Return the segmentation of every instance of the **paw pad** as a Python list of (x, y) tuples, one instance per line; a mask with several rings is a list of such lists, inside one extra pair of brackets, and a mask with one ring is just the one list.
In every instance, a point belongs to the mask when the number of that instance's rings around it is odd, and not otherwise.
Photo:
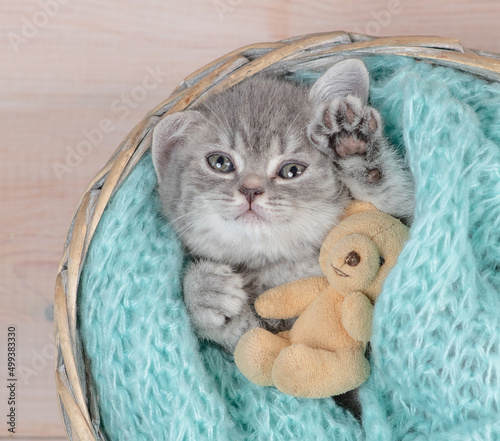
[[(309, 135), (312, 142), (318, 145), (322, 145), (324, 149), (332, 151), (336, 157), (343, 158), (354, 155), (363, 155), (377, 144), (377, 140), (382, 137), (379, 112), (354, 96), (345, 97), (337, 98), (330, 102), (311, 125), (309, 129)], [(370, 182), (375, 182), (381, 178), (374, 172), (369, 175)]]
[(365, 142), (354, 137), (346, 137), (344, 138), (340, 138), (336, 150), (339, 156), (343, 157), (355, 154), (364, 154), (366, 151), (366, 142)]
[(367, 182), (370, 183), (375, 183), (381, 180), (381, 171), (377, 168), (373, 168), (375, 169), (368, 170), (367, 177)]

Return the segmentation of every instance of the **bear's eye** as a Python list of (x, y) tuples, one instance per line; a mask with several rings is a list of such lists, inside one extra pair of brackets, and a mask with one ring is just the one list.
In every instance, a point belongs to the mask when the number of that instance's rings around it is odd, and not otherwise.
[(385, 261), (384, 257), (382, 256), (379, 257), (379, 262), (380, 266), (384, 265)]
[(352, 267), (356, 266), (360, 263), (361, 259), (360, 255), (357, 252), (353, 251), (347, 255), (345, 262), (348, 265)]
[(281, 167), (278, 174), (281, 178), (286, 179), (291, 179), (296, 177), (300, 175), (304, 172), (307, 167), (305, 165), (297, 163), (288, 163)]

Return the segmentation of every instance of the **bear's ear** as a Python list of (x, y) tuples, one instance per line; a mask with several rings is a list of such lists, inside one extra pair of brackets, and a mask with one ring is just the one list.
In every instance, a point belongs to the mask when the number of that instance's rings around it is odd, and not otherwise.
[(355, 214), (368, 211), (378, 211), (378, 209), (373, 205), (371, 203), (358, 200), (355, 200), (349, 204), (341, 215), (340, 220), (343, 220)]
[(161, 119), (154, 129), (152, 137), (152, 158), (154, 167), (159, 180), (162, 180), (162, 175), (173, 151), (177, 146), (181, 145), (188, 135), (191, 128), (195, 127), (197, 122), (201, 121), (204, 117), (198, 111), (183, 111), (169, 115)]
[(329, 102), (335, 97), (341, 97), (349, 95), (354, 95), (358, 97), (365, 103), (367, 102), (369, 90), (369, 75), (365, 65), (361, 60), (352, 58), (341, 61), (335, 64), (322, 75), (311, 88), (309, 95), (310, 101), (316, 104), (320, 104)]

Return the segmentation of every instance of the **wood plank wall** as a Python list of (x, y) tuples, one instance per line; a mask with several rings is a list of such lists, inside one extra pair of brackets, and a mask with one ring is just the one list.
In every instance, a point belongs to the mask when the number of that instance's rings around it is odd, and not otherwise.
[[(107, 0), (0, 0), (0, 130), (3, 135), (0, 144), (0, 413), (0, 439), (8, 439), (6, 378), (7, 372), (7, 326), (14, 325), (16, 329), (18, 386), (17, 391), (16, 440), (66, 439), (57, 405), (53, 371), (53, 296), (54, 276), (68, 226), (82, 191), (132, 127), (152, 108), (164, 99), (185, 76), (224, 53), (247, 44), (276, 40), (307, 33), (340, 30), (354, 31), (376, 35), (438, 35), (458, 38), (464, 46), (500, 52), (500, 3), (496, 0), (475, 1), (421, 0), (300, 1), (296, 0)], [(71, 154), (89, 136), (94, 142), (84, 155)], [(140, 94), (138, 87), (146, 81), (150, 90)]]

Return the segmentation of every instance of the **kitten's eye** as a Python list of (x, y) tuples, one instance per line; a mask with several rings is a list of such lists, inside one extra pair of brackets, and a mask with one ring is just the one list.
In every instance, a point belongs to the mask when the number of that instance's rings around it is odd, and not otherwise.
[(291, 179), (296, 177), (300, 175), (304, 172), (307, 167), (306, 165), (295, 163), (288, 163), (290, 164), (285, 164), (280, 170), (278, 174), (279, 174), (279, 176), (285, 179)]
[(207, 161), (211, 168), (219, 172), (224, 173), (229, 173), (235, 170), (234, 166), (230, 158), (224, 155), (220, 154), (213, 154), (207, 157)]

